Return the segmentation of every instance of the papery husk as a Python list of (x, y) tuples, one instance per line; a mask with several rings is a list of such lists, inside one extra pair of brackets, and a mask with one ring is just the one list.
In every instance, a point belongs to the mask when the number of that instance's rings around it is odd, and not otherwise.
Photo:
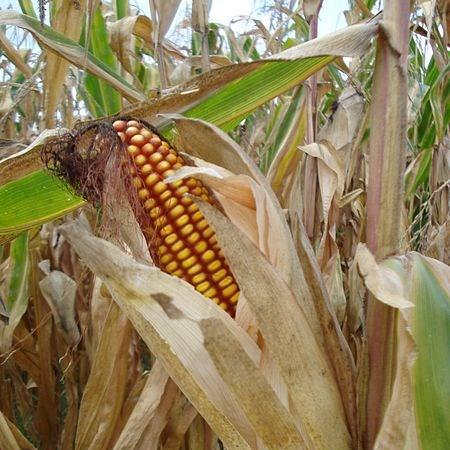
[[(253, 448), (256, 444), (256, 437), (238, 403), (233, 400), (226, 383), (221, 377), (203, 346), (203, 335), (199, 326), (199, 320), (209, 317), (218, 317), (240, 343), (254, 361), (259, 359), (259, 350), (254, 343), (236, 324), (227, 314), (211, 302), (205, 302), (204, 297), (183, 281), (161, 272), (157, 269), (138, 263), (111, 244), (91, 235), (79, 225), (74, 223), (63, 227), (61, 231), (69, 240), (76, 251), (88, 265), (106, 284), (113, 298), (125, 312), (150, 349), (159, 359), (169, 374), (196, 408), (221, 437), (225, 445), (231, 448)], [(197, 361), (202, 361), (201, 367)]]

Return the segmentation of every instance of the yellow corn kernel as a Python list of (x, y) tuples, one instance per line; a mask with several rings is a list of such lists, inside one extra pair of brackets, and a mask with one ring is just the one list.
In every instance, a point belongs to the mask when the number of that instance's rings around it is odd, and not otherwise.
[(156, 199), (150, 198), (146, 200), (144, 204), (144, 208), (147, 210), (149, 210), (155, 207), (156, 205), (156, 201), (154, 200)]
[(161, 237), (163, 237), (167, 236), (174, 232), (173, 226), (169, 224), (165, 226), (159, 231), (159, 235), (160, 233)]
[(175, 219), (180, 216), (184, 213), (184, 208), (183, 206), (178, 204), (169, 211), (169, 216), (173, 219)]
[(237, 292), (238, 288), (236, 284), (233, 283), (233, 284), (225, 288), (222, 292), (223, 296), (228, 297), (229, 297)]
[(195, 244), (200, 238), (200, 234), (196, 232), (190, 234), (186, 239), (189, 244)]
[(202, 282), (206, 279), (206, 275), (203, 273), (199, 273), (201, 274), (195, 275), (193, 278), (192, 276), (192, 280), (191, 280), (194, 285), (198, 284)]
[(181, 227), (180, 234), (185, 237), (189, 235), (194, 230), (194, 226), (191, 224), (187, 224), (187, 225), (182, 228)]
[(237, 303), (237, 302), (239, 298), (240, 293), (238, 292), (236, 293), (231, 297), (230, 298), (230, 302), (234, 304)]
[(203, 293), (204, 296), (210, 298), (211, 298), (217, 295), (217, 290), (213, 287)]
[[(197, 257), (194, 255), (191, 256), (183, 261), (182, 262), (182, 267), (186, 269), (188, 269), (192, 267), (193, 265), (197, 263)], [(199, 265), (197, 266), (200, 266), (200, 270), (201, 270), (201, 266)]]
[(178, 218), (175, 222), (176, 225), (181, 228), (182, 227), (189, 223), (190, 218), (189, 217), (187, 214), (184, 214)]
[(154, 173), (150, 173), (145, 180), (145, 184), (149, 187), (151, 187), (157, 183), (159, 181), (160, 177), (158, 174)]
[(187, 274), (191, 276), (200, 273), (202, 271), (202, 267), (201, 264), (195, 264), (195, 265), (189, 268), (187, 272)]
[(222, 263), (221, 261), (216, 259), (216, 260), (207, 265), (207, 270), (210, 272), (215, 272), (222, 267)]
[(219, 287), (223, 289), (224, 288), (231, 284), (234, 280), (232, 276), (226, 276), (225, 278), (221, 280), (218, 284)]
[(163, 255), (160, 257), (160, 263), (164, 265), (166, 265), (171, 262), (174, 258), (172, 254), (168, 253)]
[(178, 239), (177, 235), (174, 233), (173, 233), (169, 235), (164, 239), (164, 242), (168, 245), (173, 245)]
[(201, 256), (202, 261), (203, 261), (206, 263), (208, 263), (212, 261), (215, 256), (215, 255), (214, 251), (210, 250), (206, 250)]
[(221, 280), (226, 276), (228, 272), (227, 271), (225, 268), (223, 268), (212, 275), (212, 277), (213, 281), (217, 282)]
[(185, 246), (182, 240), (178, 240), (171, 246), (171, 250), (175, 253), (179, 253), (178, 252), (185, 248)]
[(170, 273), (172, 273), (178, 268), (178, 264), (177, 261), (172, 261), (166, 266), (166, 270)]
[(201, 293), (205, 292), (206, 290), (210, 288), (210, 282), (208, 281), (204, 281), (196, 286), (196, 290), (200, 292)]
[(153, 186), (153, 193), (154, 191), (155, 195), (159, 195), (161, 194), (168, 189), (167, 185), (164, 182), (160, 181)]
[(200, 241), (194, 246), (194, 250), (198, 253), (201, 254), (205, 252), (208, 248), (208, 244), (204, 241)]

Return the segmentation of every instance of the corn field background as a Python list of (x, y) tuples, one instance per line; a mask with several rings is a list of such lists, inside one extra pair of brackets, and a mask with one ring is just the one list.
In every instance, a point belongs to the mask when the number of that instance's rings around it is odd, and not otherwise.
[[(450, 449), (450, 319), (449, 220), (450, 104), (449, 61), (450, 3), (445, 0), (349, 0), (344, 16), (348, 26), (330, 34), (317, 32), (323, 0), (256, 1), (254, 15), (239, 19), (238, 27), (210, 21), (208, 0), (149, 0), (150, 16), (143, 15), (130, 0), (19, 0), (13, 8), (1, 0), (0, 19), (0, 450), (35, 449), (210, 450), (214, 449), (439, 450)], [(185, 201), (215, 234), (208, 243), (226, 264), (240, 291), (235, 316), (205, 290), (186, 282), (182, 270), (172, 272), (155, 257), (156, 228), (151, 236), (138, 217), (139, 199), (128, 181), (136, 178), (136, 157), (127, 176), (111, 163), (114, 151), (131, 152), (125, 126), (151, 124), (174, 151), (166, 184), (204, 186)], [(45, 157), (49, 148), (68, 163), (104, 156), (104, 166), (84, 166), (86, 178), (57, 175)], [(91, 148), (83, 154), (82, 137), (90, 132)], [(174, 211), (158, 210), (163, 223)], [(123, 128), (122, 142), (115, 136)]]

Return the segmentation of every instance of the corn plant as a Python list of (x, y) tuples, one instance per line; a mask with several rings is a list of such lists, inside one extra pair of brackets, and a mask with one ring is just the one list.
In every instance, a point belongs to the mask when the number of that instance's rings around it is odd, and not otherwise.
[(20, 0), (20, 10), (0, 9), (0, 49), (2, 53), (0, 96), (0, 449), (185, 449), (409, 449), (440, 450), (450, 446), (449, 380), (450, 301), (448, 241), (449, 187), (449, 7), (446, 1), (396, 2), (350, 1), (345, 16), (347, 27), (329, 34), (319, 33), (322, 1), (255, 2), (255, 17), (241, 30), (209, 20), (209, 1), (152, 1), (148, 17), (127, 0), (37, 2)]

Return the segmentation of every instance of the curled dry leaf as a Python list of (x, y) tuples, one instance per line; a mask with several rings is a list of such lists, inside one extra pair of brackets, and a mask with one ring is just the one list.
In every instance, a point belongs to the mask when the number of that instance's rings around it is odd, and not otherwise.
[[(148, 49), (154, 50), (153, 33), (153, 25), (151, 21), (147, 16), (141, 15), (135, 16), (127, 16), (109, 25), (110, 39), (110, 44), (112, 49), (116, 54), (122, 65), (129, 73), (133, 74), (131, 55), (134, 55), (133, 43), (132, 38), (134, 36), (141, 38)], [(184, 60), (185, 56), (174, 46), (167, 43), (163, 43), (163, 49), (165, 53), (178, 59)]]
[(406, 308), (414, 307), (414, 305), (407, 297), (403, 281), (396, 271), (385, 265), (381, 264), (377, 264), (375, 258), (364, 244), (358, 244), (355, 257), (360, 273), (364, 280), (367, 287), (378, 300), (392, 307), (402, 310)]

